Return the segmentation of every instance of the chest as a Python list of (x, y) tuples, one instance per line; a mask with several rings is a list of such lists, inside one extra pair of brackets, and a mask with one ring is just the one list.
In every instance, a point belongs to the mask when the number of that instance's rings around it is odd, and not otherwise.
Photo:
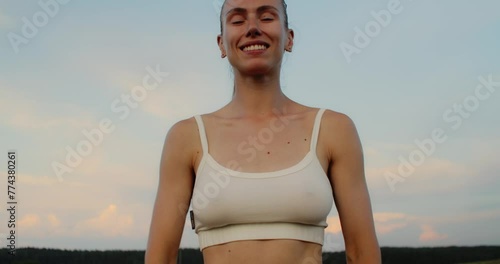
[(208, 124), (207, 129), (208, 152), (210, 156), (219, 163), (226, 166), (229, 164), (237, 164), (240, 171), (253, 172), (260, 172), (273, 171), (289, 167), (297, 163), (304, 158), (311, 148), (311, 137), (312, 129), (310, 126), (306, 126), (298, 120), (292, 121), (281, 121), (277, 118), (266, 122), (251, 123), (233, 122), (222, 122), (215, 124)]

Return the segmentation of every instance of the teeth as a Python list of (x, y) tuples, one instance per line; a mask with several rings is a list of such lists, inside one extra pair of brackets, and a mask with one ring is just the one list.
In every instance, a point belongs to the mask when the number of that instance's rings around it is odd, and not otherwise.
[(248, 46), (243, 49), (245, 51), (261, 50), (264, 50), (268, 48), (264, 45), (250, 45), (252, 46)]

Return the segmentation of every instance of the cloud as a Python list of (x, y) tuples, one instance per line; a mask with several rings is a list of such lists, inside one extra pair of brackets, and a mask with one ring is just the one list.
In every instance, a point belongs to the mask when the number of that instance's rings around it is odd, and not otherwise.
[(81, 119), (70, 117), (44, 117), (39, 115), (34, 111), (30, 109), (21, 109), (16, 113), (12, 115), (8, 122), (11, 125), (17, 128), (24, 129), (37, 129), (44, 128), (44, 129), (56, 127), (66, 126), (80, 128), (91, 126), (90, 120)]
[(61, 222), (58, 217), (54, 214), (50, 214), (30, 213), (32, 214), (27, 214), (21, 217), (18, 223), (19, 232), (22, 233), (25, 238), (26, 242), (34, 238), (44, 238), (56, 235), (61, 234), (65, 231), (61, 227)]
[(384, 212), (380, 213), (374, 213), (374, 221), (377, 234), (384, 235), (405, 227), (409, 224), (409, 219), (406, 214), (389, 212)]
[[(124, 159), (120, 160), (121, 157), (114, 155), (114, 162), (108, 160), (111, 155), (111, 147), (104, 149), (96, 148), (91, 155), (84, 158), (81, 164), (74, 168), (74, 171), (69, 174), (65, 174), (64, 181), (71, 185), (80, 186), (84, 186), (87, 188), (95, 188), (96, 182), (99, 182), (100, 190), (114, 190), (125, 191), (125, 188), (132, 188), (136, 190), (140, 188), (156, 189), (157, 180), (157, 165), (145, 160), (146, 164), (141, 163), (144, 161), (134, 160), (134, 165)], [(57, 179), (54, 175), (53, 177), (57, 182)], [(107, 142), (110, 146), (112, 142)], [(119, 183), (116, 179), (120, 179)], [(142, 176), (147, 175), (147, 177)]]
[[(406, 171), (412, 170), (408, 177), (403, 177), (403, 182), (397, 182), (394, 186), (397, 194), (410, 194), (435, 193), (443, 191), (449, 193), (466, 188), (470, 190), (471, 177), (476, 185), (494, 184), (492, 172), (496, 172), (500, 168), (496, 159), (500, 145), (500, 140), (495, 138), (491, 139), (478, 138), (474, 136), (467, 138), (452, 138), (442, 146), (437, 147), (435, 152), (430, 156), (426, 156), (422, 165), (412, 166), (409, 162), (409, 153), (416, 149), (416, 145), (396, 145), (391, 143), (377, 142), (367, 144), (365, 154), (367, 162), (365, 173), (369, 186), (379, 192), (390, 192), (390, 187), (386, 180), (386, 176), (390, 173), (399, 175), (399, 169)], [(468, 157), (458, 155), (463, 149), (467, 149)], [(405, 164), (399, 159), (400, 156), (409, 163)]]
[[(38, 175), (27, 173), (23, 173), (22, 176), (17, 178), (17, 183), (22, 185), (24, 187), (22, 188), (36, 187), (34, 188), (41, 187), (48, 187), (50, 186), (55, 187), (55, 185), (57, 185), (61, 186), (59, 181), (58, 180), (55, 176), (50, 176), (42, 174)], [(81, 187), (86, 185), (79, 182), (71, 181), (73, 182), (67, 182), (65, 186)], [(0, 172), (0, 177), (7, 177), (7, 174), (5, 173)], [(55, 191), (55, 189), (51, 190)]]
[(435, 231), (433, 227), (429, 225), (422, 225), (421, 228), (422, 232), (420, 235), (419, 239), (421, 242), (436, 241), (445, 239), (449, 236), (448, 235), (444, 234), (439, 234), (439, 233)]
[(129, 235), (134, 223), (134, 219), (132, 215), (120, 214), (119, 215), (118, 208), (115, 204), (109, 204), (108, 207), (101, 211), (98, 216), (89, 219), (78, 223), (75, 228), (77, 235), (87, 235), (91, 234), (101, 236), (115, 237), (116, 236), (125, 236)]
[[(416, 215), (388, 212), (390, 213), (374, 213), (374, 220), (378, 236), (391, 233), (398, 236), (404, 233), (407, 240), (419, 237), (418, 238), (420, 242), (431, 242), (442, 241), (449, 244), (454, 238), (453, 243), (458, 245), (464, 242), (456, 238), (463, 234), (452, 233), (448, 234), (436, 231), (436, 226), (441, 226), (445, 227), (449, 230), (461, 230), (465, 229), (469, 230), (471, 226), (475, 226), (480, 222), (487, 222), (492, 223), (497, 222), (500, 217), (500, 210), (496, 209), (482, 212), (472, 212), (460, 214), (452, 214), (440, 216), (427, 215)], [(420, 232), (416, 231), (414, 227), (420, 228)]]
[(375, 213), (374, 215), (374, 219), (376, 222), (380, 222), (382, 223), (391, 221), (397, 219), (397, 220), (406, 218), (406, 215), (401, 213), (395, 213), (389, 212), (391, 213)]
[(56, 228), (60, 226), (61, 222), (56, 215), (52, 214), (49, 214), (47, 217), (48, 222), (50, 223), (51, 227)]
[[(406, 227), (411, 221), (411, 217), (403, 213), (385, 212), (379, 213), (373, 213), (374, 222), (377, 234), (387, 234), (399, 229)], [(341, 222), (338, 216), (329, 216), (327, 219), (328, 226), (324, 231), (334, 234), (338, 234), (342, 232)]]
[[(467, 226), (483, 220), (499, 219), (500, 215), (500, 210), (494, 210), (485, 212), (463, 215), (435, 216), (429, 216), (413, 215), (396, 212), (382, 212), (374, 213), (373, 215), (377, 236), (381, 237), (390, 233), (398, 235), (408, 232), (397, 231), (403, 229), (413, 230), (413, 227), (419, 227), (421, 231), (420, 233), (411, 231), (414, 237), (418, 237), (420, 242), (441, 241), (445, 240), (449, 238), (448, 234), (438, 232), (435, 228), (436, 225), (440, 225)], [(342, 233), (340, 220), (338, 216), (331, 216), (327, 218), (328, 226), (325, 231), (336, 236)]]
[[(101, 166), (93, 173), (86, 174), (60, 182), (53, 176), (41, 174), (23, 174), (18, 178), (17, 183), (22, 192), (20, 197), (23, 202), (23, 212), (29, 212), (29, 216), (20, 215), (21, 226), (27, 245), (42, 237), (76, 237), (86, 238), (100, 236), (110, 237), (124, 235), (137, 238), (141, 238), (147, 235), (154, 196), (149, 194), (153, 188), (155, 179), (151, 177), (140, 177), (140, 175), (149, 174), (144, 168), (131, 169), (124, 165), (118, 167), (110, 163), (110, 167)], [(6, 172), (0, 172), (0, 178), (6, 178)], [(88, 195), (90, 189), (93, 195)], [(123, 203), (116, 203), (117, 199)]]
[[(71, 128), (81, 130), (90, 127), (97, 127), (98, 124), (94, 117), (88, 112), (75, 105), (66, 103), (49, 103), (32, 96), (28, 94), (24, 94), (17, 89), (11, 87), (7, 88), (0, 86), (0, 112), (10, 114), (0, 116), (0, 123), (4, 123), (5, 125), (24, 130), (58, 128)], [(9, 92), (16, 91), (16, 93)]]
[(57, 183), (57, 179), (55, 177), (51, 177), (43, 175), (37, 176), (29, 174), (23, 174), (22, 177), (19, 177), (18, 180), (19, 183), (25, 185), (49, 186), (53, 185), (53, 184)]
[(494, 209), (492, 210), (488, 210), (477, 212), (467, 212), (460, 214), (450, 214), (450, 215), (435, 217), (437, 216), (409, 216), (409, 218), (412, 222), (419, 223), (424, 223), (438, 225), (446, 225), (469, 224), (473, 224), (485, 220), (500, 219), (500, 209)]
[[(464, 183), (472, 176), (477, 175), (476, 179), (479, 180), (487, 175), (478, 175), (479, 168), (464, 163), (442, 158), (430, 156), (426, 158), (425, 162), (421, 166), (405, 165), (402, 163), (398, 163), (383, 167), (366, 167), (366, 175), (367, 181), (371, 188), (381, 191), (385, 190), (390, 193), (391, 188), (385, 177), (391, 173), (400, 176), (402, 180), (394, 183), (394, 190), (399, 194), (404, 194), (421, 195), (424, 193), (453, 192), (464, 187)], [(404, 170), (404, 176), (399, 174), (399, 169)], [(410, 170), (412, 173), (405, 173)]]
[(19, 220), (19, 228), (22, 229), (27, 229), (36, 227), (40, 225), (40, 217), (36, 214), (27, 214)]
[(43, 238), (57, 234), (61, 234), (61, 222), (58, 217), (54, 214), (49, 214), (32, 213), (22, 216), (19, 221), (18, 226), (19, 230), (23, 233), (23, 237), (26, 237), (28, 241), (30, 238)]

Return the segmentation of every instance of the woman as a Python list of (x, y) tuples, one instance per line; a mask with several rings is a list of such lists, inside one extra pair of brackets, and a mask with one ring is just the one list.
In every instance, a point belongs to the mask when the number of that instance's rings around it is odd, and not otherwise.
[(369, 196), (364, 176), (362, 149), (355, 126), (348, 116), (334, 111), (305, 106), (291, 100), (284, 95), (280, 86), (280, 73), (283, 53), (292, 51), (294, 32), (289, 28), (285, 1), (278, 0), (225, 0), (221, 15), (221, 33), (217, 38), (222, 58), (227, 57), (234, 70), (234, 94), (230, 103), (217, 111), (178, 122), (170, 130), (165, 141), (160, 168), (160, 178), (145, 259), (147, 264), (175, 264), (188, 208), (191, 203), (194, 210), (189, 213), (199, 238), (205, 264), (257, 263), (262, 264), (320, 264), (326, 218), (334, 202), (338, 211), (344, 237), (348, 263), (381, 263), (380, 251), (375, 233)]

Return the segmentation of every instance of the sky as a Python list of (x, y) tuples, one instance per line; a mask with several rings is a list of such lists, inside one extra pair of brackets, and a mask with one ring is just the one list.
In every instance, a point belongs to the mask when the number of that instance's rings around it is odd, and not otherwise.
[[(159, 163), (165, 135), (173, 124), (194, 115), (215, 111), (230, 100), (233, 82), (230, 64), (220, 56), (216, 41), (220, 0), (164, 1), (117, 1), (41, 0), (41, 1), (0, 1), (0, 147), (1, 153), (0, 189), (7, 190), (7, 152), (16, 151), (16, 246), (74, 249), (145, 249), (158, 180)], [(347, 114), (355, 123), (363, 145), (366, 177), (371, 199), (378, 240), (381, 246), (445, 246), (500, 245), (500, 164), (497, 158), (500, 153), (500, 16), (500, 2), (496, 0), (446, 0), (308, 1), (288, 0), (290, 26), (295, 32), (294, 52), (285, 54), (281, 79), (282, 89), (287, 96), (305, 105), (326, 108)], [(333, 206), (325, 233), (324, 251), (339, 251), (345, 249), (337, 212)], [(187, 222), (180, 246), (198, 248), (197, 237)], [(10, 212), (0, 209), (0, 233), (3, 238), (11, 231), (7, 224)], [(0, 200), (7, 209), (7, 194), (2, 191)]]

